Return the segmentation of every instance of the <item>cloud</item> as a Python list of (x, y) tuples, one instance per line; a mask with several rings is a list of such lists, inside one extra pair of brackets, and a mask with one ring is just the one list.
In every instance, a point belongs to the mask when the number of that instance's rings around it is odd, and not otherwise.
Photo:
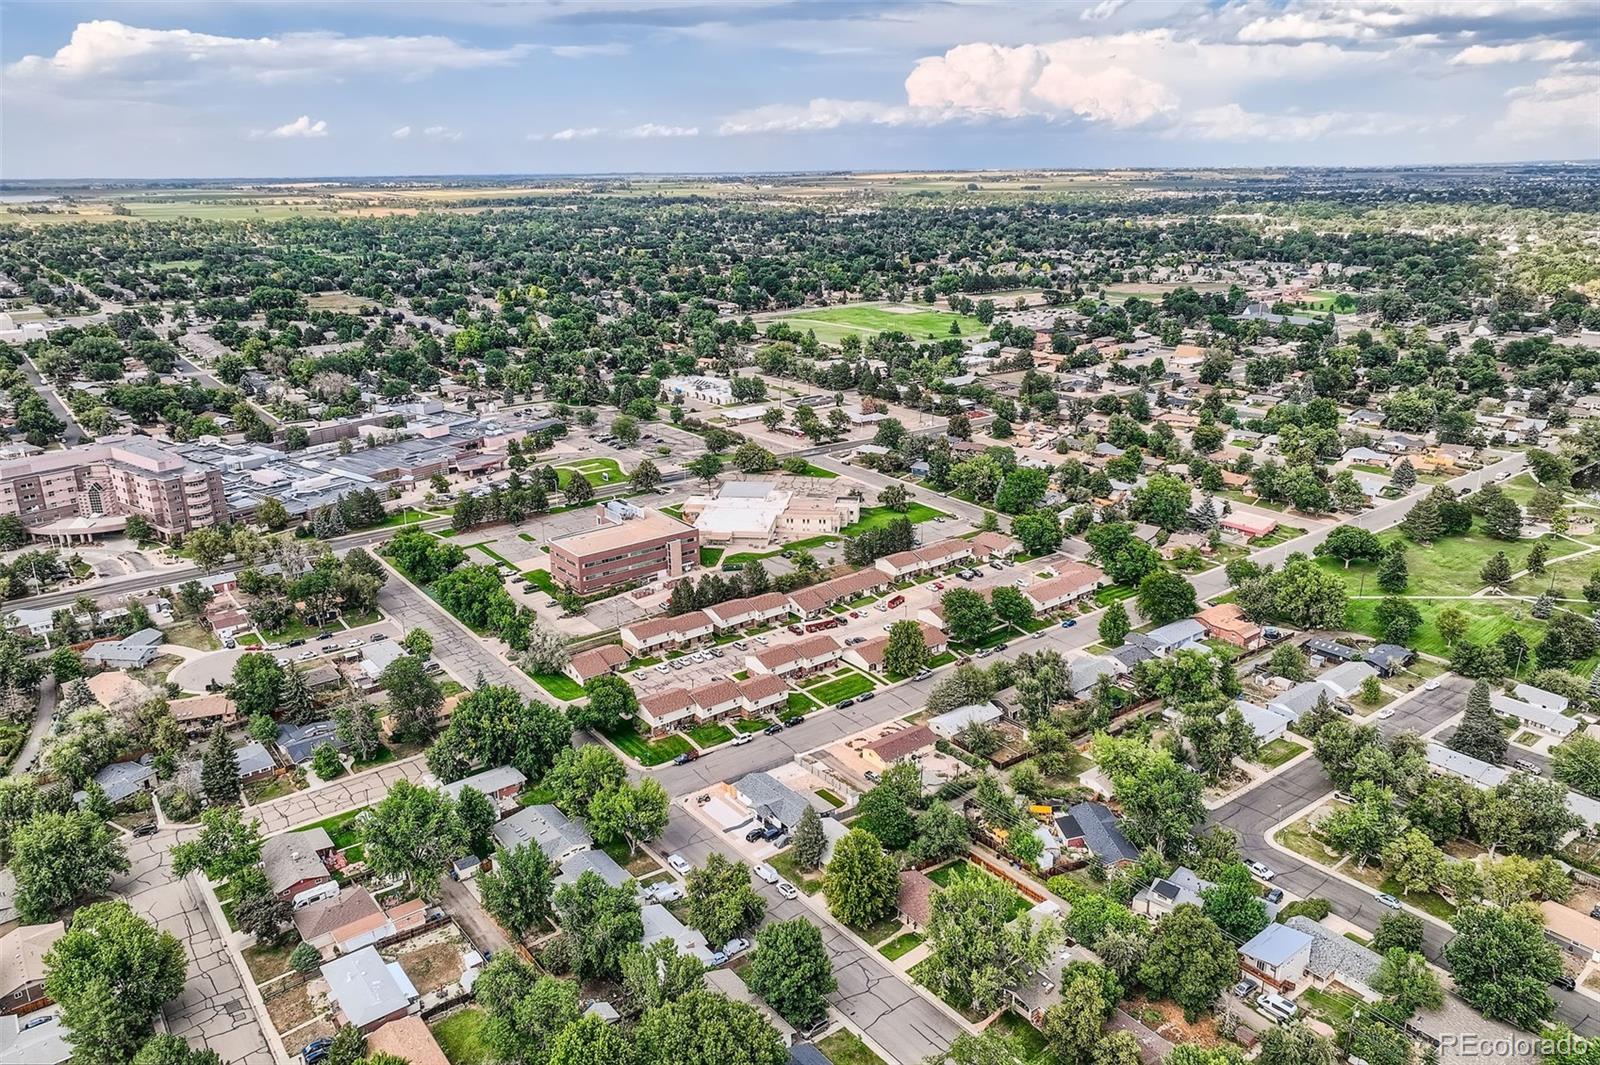
[(591, 138), (599, 135), (602, 131), (596, 127), (588, 127), (584, 128), (567, 128), (550, 135), (550, 139), (554, 141), (568, 141)]
[(1565, 64), (1554, 72), (1528, 85), (1514, 88), (1508, 92), (1509, 102), (1505, 113), (1494, 125), (1495, 132), (1507, 139), (1525, 141), (1547, 138), (1565, 140), (1576, 155), (1589, 153), (1590, 149), (1583, 147), (1600, 143), (1600, 109), (1594, 105), (1600, 97), (1600, 71), (1595, 64)]
[(1099, 2), (1081, 12), (1079, 18), (1084, 21), (1100, 21), (1108, 19), (1127, 4), (1130, 0), (1099, 0)]
[(275, 138), (322, 138), (328, 135), (328, 123), (324, 120), (312, 121), (308, 115), (303, 114), (294, 120), (270, 131), (265, 135)]
[(442, 125), (427, 126), (423, 131), (423, 135), (430, 140), (454, 142), (461, 140), (463, 136), (462, 132)]
[(1177, 96), (1163, 84), (1103, 58), (1097, 63), (1086, 63), (1071, 41), (1052, 45), (1011, 47), (981, 43), (960, 45), (939, 56), (921, 59), (905, 80), (907, 102), (913, 109), (950, 110), (1008, 118), (1030, 115), (1069, 115), (1121, 127), (1138, 125), (1157, 118), (1168, 117), (1177, 109)]
[(1518, 26), (1544, 19), (1571, 17), (1572, 9), (1568, 0), (1342, 0), (1337, 5), (1313, 0), (1303, 0), (1288, 5), (1278, 13), (1256, 17), (1238, 28), (1237, 39), (1246, 42), (1333, 40), (1360, 41), (1388, 40), (1442, 33), (1471, 33), (1490, 26), (1497, 32), (1515, 32)]
[(1345, 136), (1379, 136), (1410, 132), (1421, 132), (1457, 122), (1457, 116), (1424, 119), (1416, 116), (1377, 112), (1261, 113), (1249, 111), (1235, 102), (1221, 106), (1198, 110), (1185, 116), (1182, 124), (1169, 130), (1168, 137), (1215, 141), (1245, 141), (1298, 142)]
[(621, 56), (631, 51), (627, 44), (619, 42), (610, 43), (545, 46), (545, 50), (559, 58), (572, 59), (583, 59), (601, 56)]
[(849, 125), (871, 124), (892, 126), (911, 125), (931, 125), (949, 118), (950, 112), (934, 110), (925, 111), (868, 101), (816, 98), (803, 105), (772, 104), (739, 112), (724, 118), (717, 132), (725, 136), (826, 131)]
[(1585, 48), (1583, 42), (1555, 40), (1540, 40), (1501, 45), (1476, 45), (1465, 48), (1453, 56), (1449, 61), (1451, 65), (1474, 66), (1535, 61), (1557, 61), (1571, 59)]
[(412, 130), (410, 126), (406, 125), (394, 130), (391, 135), (395, 140), (402, 140), (410, 137)]
[(699, 134), (699, 127), (688, 127), (664, 125), (653, 123), (645, 123), (623, 131), (621, 135), (626, 138), (639, 139), (693, 137)]
[(132, 86), (173, 90), (205, 80), (244, 79), (265, 83), (299, 80), (332, 80), (351, 75), (391, 75), (412, 79), (443, 71), (457, 71), (511, 64), (532, 49), (520, 44), (498, 49), (475, 48), (441, 36), (351, 36), (328, 32), (293, 33), (252, 38), (222, 36), (181, 29), (147, 29), (109, 20), (78, 23), (68, 42), (50, 56), (27, 55), (6, 67), (8, 83), (65, 90), (124, 89)]

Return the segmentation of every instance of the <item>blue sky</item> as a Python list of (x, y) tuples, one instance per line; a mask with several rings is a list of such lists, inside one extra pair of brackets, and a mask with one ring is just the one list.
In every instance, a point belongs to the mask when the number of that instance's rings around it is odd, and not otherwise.
[(1084, 3), (859, 2), (573, 0), (545, 3), (28, 3), (0, 1), (0, 178), (278, 176), (1131, 166), (1350, 165), (1600, 158), (1600, 24), (1593, 5), (1566, 0), (1345, 0), (1337, 5), (1286, 0), (1093, 0)]

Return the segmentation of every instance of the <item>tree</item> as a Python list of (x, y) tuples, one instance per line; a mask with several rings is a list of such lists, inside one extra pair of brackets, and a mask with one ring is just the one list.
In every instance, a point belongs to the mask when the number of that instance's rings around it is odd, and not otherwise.
[(894, 913), (898, 895), (899, 884), (897, 862), (884, 849), (878, 837), (860, 828), (854, 828), (837, 841), (824, 880), (823, 889), (834, 917), (848, 925), (863, 928)]
[(1453, 647), (1461, 642), (1471, 627), (1471, 619), (1460, 609), (1453, 607), (1446, 607), (1435, 614), (1435, 626), (1446, 645)]
[(183, 877), (194, 871), (202, 871), (213, 882), (221, 883), (259, 863), (263, 841), (258, 820), (245, 821), (236, 807), (212, 807), (201, 814), (202, 827), (200, 834), (191, 840), (174, 845), (171, 852), (173, 875)]
[(292, 925), (292, 909), (287, 901), (278, 897), (269, 884), (264, 873), (258, 869), (250, 869), (236, 876), (229, 884), (235, 890), (234, 907), (234, 920), (242, 931), (254, 936), (260, 944), (275, 945), (282, 941), (286, 932)]
[(376, 706), (366, 701), (343, 704), (335, 711), (336, 733), (358, 760), (370, 759), (383, 749), (381, 727)]
[(240, 714), (247, 717), (259, 714), (272, 714), (278, 709), (284, 674), (283, 667), (270, 655), (257, 652), (247, 652), (235, 664), (232, 676), (231, 695)]
[(630, 883), (614, 888), (592, 871), (584, 871), (575, 882), (562, 885), (555, 893), (554, 904), (557, 922), (571, 946), (575, 971), (585, 979), (617, 974), (624, 954), (639, 941), (643, 934), (638, 902)]
[(1138, 585), (1138, 601), (1141, 614), (1151, 623), (1161, 625), (1191, 616), (1197, 611), (1196, 593), (1193, 585), (1184, 576), (1161, 568), (1145, 575)]
[(1103, 967), (1091, 963), (1073, 962), (1063, 971), (1060, 988), (1060, 1001), (1046, 1010), (1042, 1031), (1047, 1046), (1057, 1061), (1066, 1065), (1089, 1062), (1102, 1036), (1103, 1026), (1110, 1016), (1120, 995), (1119, 983)]
[(897, 483), (886, 486), (880, 490), (878, 497), (878, 505), (894, 510), (902, 512), (906, 510), (909, 497), (906, 488), (902, 485)]
[(1543, 925), (1536, 911), (1518, 906), (1506, 911), (1476, 903), (1460, 907), (1451, 922), (1457, 934), (1444, 948), (1444, 956), (1452, 974), (1457, 994), (1487, 1017), (1535, 1031), (1554, 1013), (1555, 1003), (1547, 988), (1552, 980), (1562, 972), (1559, 949), (1545, 937)]
[(627, 681), (613, 674), (604, 674), (591, 679), (584, 687), (589, 699), (583, 707), (574, 707), (567, 712), (574, 728), (584, 728), (599, 733), (612, 732), (634, 716), (638, 709), (638, 698)]
[(913, 676), (924, 667), (929, 657), (929, 653), (920, 625), (915, 621), (906, 620), (893, 623), (889, 629), (888, 642), (885, 649), (884, 668), (887, 673), (904, 677)]
[(1444, 854), (1425, 833), (1418, 829), (1412, 828), (1390, 841), (1382, 850), (1382, 860), (1386, 871), (1399, 883), (1403, 895), (1408, 895), (1413, 891), (1429, 891), (1437, 884), (1445, 862)]
[(915, 836), (915, 824), (905, 796), (897, 788), (881, 783), (867, 792), (858, 805), (857, 827), (870, 832), (883, 842), (885, 848), (894, 851), (901, 851), (910, 845)]
[(60, 1008), (61, 1021), (70, 1034), (75, 1060), (90, 1062), (125, 1062), (151, 1033), (154, 1017), (164, 1004), (182, 992), (187, 964), (183, 947), (173, 935), (157, 930), (121, 901), (89, 905), (76, 912), (71, 926), (44, 955), (45, 992)]
[(1153, 995), (1169, 997), (1184, 1010), (1185, 1016), (1191, 1023), (1212, 1006), (1221, 991), (1236, 981), (1238, 976), (1238, 958), (1234, 946), (1225, 939), (1215, 923), (1193, 905), (1182, 904), (1158, 922), (1139, 972), (1139, 979)]
[(1391, 484), (1403, 493), (1408, 492), (1416, 486), (1418, 478), (1414, 467), (1409, 458), (1402, 458), (1392, 471), (1391, 478)]
[(1444, 526), (1440, 516), (1438, 504), (1431, 494), (1420, 498), (1409, 510), (1399, 526), (1402, 532), (1415, 543), (1428, 544), (1438, 540), (1444, 533)]
[(991, 607), (979, 593), (967, 589), (957, 588), (944, 593), (941, 600), (950, 636), (959, 642), (972, 643), (979, 641), (994, 628), (995, 620)]
[(954, 857), (966, 851), (970, 843), (970, 830), (966, 819), (948, 803), (940, 801), (933, 803), (915, 818), (915, 839), (912, 846), (912, 856), (921, 861), (934, 861)]
[(1188, 527), (1191, 489), (1188, 483), (1174, 476), (1158, 473), (1150, 476), (1144, 484), (1133, 490), (1129, 511), (1136, 520), (1149, 522), (1168, 532)]
[(1001, 585), (992, 589), (990, 595), (991, 606), (996, 616), (1001, 622), (1021, 628), (1034, 620), (1035, 612), (1032, 605), (1019, 589), (1010, 585)]
[(490, 831), (499, 819), (499, 811), (494, 801), (482, 792), (470, 786), (462, 788), (456, 798), (457, 812), (465, 832), (471, 852), (480, 856), (489, 853), (492, 847)]
[(1269, 668), (1273, 674), (1297, 683), (1305, 681), (1309, 675), (1306, 655), (1297, 645), (1287, 642), (1279, 645), (1273, 652), (1269, 660)]
[(723, 459), (718, 455), (711, 452), (706, 452), (689, 462), (686, 468), (688, 472), (692, 474), (704, 483), (708, 484), (712, 481), (721, 473), (723, 466)]
[(555, 870), (548, 858), (538, 846), (529, 844), (508, 851), (497, 847), (494, 856), (493, 868), (478, 878), (484, 908), (514, 937), (520, 939), (552, 917), (552, 898)]
[(1037, 926), (1026, 916), (1012, 921), (1015, 890), (995, 877), (977, 877), (953, 882), (933, 896), (926, 937), (933, 953), (923, 966), (923, 980), (943, 998), (979, 1012), (987, 1012), (999, 1002), (1003, 989), (1043, 963), (1061, 933), (1055, 921), (1047, 919)]
[(680, 953), (675, 944), (663, 938), (644, 948), (635, 946), (624, 955), (621, 962), (621, 981), (632, 1011), (639, 1013), (662, 1006), (690, 992), (704, 987), (705, 966), (693, 955)]
[(302, 942), (294, 948), (290, 956), (290, 965), (298, 973), (309, 976), (319, 971), (323, 961), (321, 951), (307, 943)]
[(1492, 709), (1490, 688), (1485, 680), (1478, 680), (1470, 691), (1461, 723), (1447, 742), (1452, 749), (1497, 766), (1504, 759), (1507, 745), (1501, 721)]
[(1120, 600), (1112, 603), (1104, 612), (1098, 626), (1098, 634), (1102, 643), (1111, 648), (1121, 647), (1131, 629), (1131, 624), (1125, 607)]
[(434, 637), (427, 629), (419, 628), (412, 628), (406, 632), (400, 642), (402, 647), (410, 654), (420, 659), (426, 659), (431, 655), (434, 645)]
[(586, 1015), (562, 1028), (551, 1043), (547, 1065), (611, 1065), (629, 1060), (630, 1050), (628, 1042), (617, 1029), (599, 1016)]
[(1482, 514), (1484, 531), (1490, 536), (1500, 540), (1515, 541), (1521, 537), (1522, 529), (1522, 509), (1510, 498), (1502, 494), (1491, 501)]
[(1335, 1065), (1339, 1058), (1333, 1044), (1312, 1030), (1302, 1021), (1295, 1021), (1285, 1025), (1269, 1026), (1262, 1037), (1260, 1051), (1255, 1065)]
[(1374, 617), (1382, 631), (1383, 638), (1390, 643), (1405, 644), (1422, 623), (1421, 613), (1410, 600), (1395, 596), (1386, 596), (1379, 603), (1374, 612)]
[(1315, 547), (1313, 553), (1318, 556), (1328, 555), (1341, 561), (1347, 570), (1352, 561), (1378, 561), (1384, 554), (1384, 547), (1375, 534), (1365, 529), (1353, 525), (1345, 524), (1334, 527), (1322, 542)]
[(419, 786), (402, 779), (395, 782), (386, 796), (361, 823), (360, 833), (365, 847), (366, 862), (377, 877), (403, 877), (410, 891), (432, 896), (443, 867), (465, 852), (468, 844), (467, 834), (453, 802), (444, 793)]
[(513, 950), (499, 952), (480, 973), (473, 989), (475, 999), (487, 1015), (481, 1030), (482, 1041), (495, 1059), (527, 1065), (546, 1065), (555, 1039), (579, 1020), (579, 989), (575, 982), (542, 975)]
[(1152, 748), (1136, 741), (1097, 736), (1092, 747), (1094, 759), (1111, 778), (1114, 795), (1122, 808), (1125, 833), (1138, 845), (1165, 853), (1169, 845), (1187, 838), (1195, 826), (1204, 820), (1205, 809), (1201, 800), (1202, 778), (1178, 762), (1167, 748)]
[(661, 483), (661, 475), (659, 469), (653, 461), (645, 459), (638, 464), (629, 476), (629, 480), (635, 488), (642, 490), (652, 490)]
[(1409, 951), (1421, 951), (1423, 942), (1424, 924), (1420, 917), (1407, 911), (1397, 910), (1386, 914), (1381, 918), (1369, 947), (1378, 954), (1385, 954), (1394, 949)]
[(631, 786), (620, 784), (602, 790), (589, 805), (588, 817), (590, 828), (602, 842), (611, 842), (625, 839), (629, 844), (630, 855), (638, 842), (655, 838), (668, 826), (670, 797), (663, 786), (653, 778), (645, 778)]
[(1011, 532), (1029, 553), (1036, 555), (1048, 554), (1058, 549), (1063, 538), (1062, 526), (1056, 514), (1046, 509), (1018, 515), (1012, 521)]
[(1409, 582), (1409, 576), (1404, 543), (1398, 539), (1391, 542), (1379, 562), (1375, 581), (1381, 591), (1396, 595), (1404, 592)]
[(1486, 585), (1503, 591), (1512, 581), (1512, 569), (1508, 558), (1502, 550), (1486, 561), (1480, 571), (1480, 578)]
[(1525, 565), (1528, 572), (1536, 577), (1545, 574), (1548, 551), (1545, 541), (1541, 541), (1535, 543), (1526, 560)]
[(626, 784), (626, 769), (616, 755), (602, 745), (590, 744), (563, 750), (544, 780), (544, 785), (553, 794), (555, 805), (571, 817), (585, 817), (594, 798), (608, 788)]
[(311, 769), (319, 779), (325, 781), (335, 779), (344, 773), (345, 767), (337, 749), (330, 743), (321, 743), (314, 749), (311, 764)]
[(1479, 842), (1489, 844), (1491, 857), (1502, 849), (1519, 854), (1542, 854), (1557, 851), (1564, 836), (1584, 823), (1568, 808), (1566, 788), (1558, 782), (1546, 781), (1526, 774), (1516, 773), (1492, 789), (1481, 793), (1469, 812), (1474, 833)]
[(778, 1034), (753, 1007), (705, 990), (694, 990), (661, 1007), (647, 1012), (635, 1030), (635, 1061), (681, 1065), (783, 1065), (789, 1055)]
[(434, 737), (439, 732), (439, 712), (443, 704), (442, 690), (427, 673), (424, 660), (411, 654), (397, 658), (384, 668), (378, 679), (379, 685), (388, 695), (389, 707), (394, 720), (393, 732), (397, 736), (424, 742)]
[(1222, 870), (1213, 886), (1202, 891), (1203, 911), (1228, 937), (1245, 942), (1266, 927), (1268, 920), (1266, 908), (1256, 891), (1254, 882), (1249, 872), (1243, 865), (1233, 864)]
[(826, 996), (837, 989), (829, 955), (816, 925), (803, 917), (764, 926), (757, 936), (755, 951), (745, 975), (751, 990), (760, 996), (790, 1024), (802, 1029), (824, 1015), (827, 1009)]
[(821, 867), (826, 847), (826, 838), (819, 815), (816, 810), (808, 805), (803, 812), (793, 834), (793, 849), (797, 866), (803, 870), (815, 870)]
[(219, 725), (213, 731), (202, 760), (201, 781), (208, 802), (215, 804), (233, 803), (239, 800), (242, 790), (235, 752), (224, 731)]
[(1590, 797), (1600, 796), (1600, 741), (1579, 731), (1551, 750), (1551, 759), (1555, 779)]
[(757, 926), (765, 913), (765, 899), (753, 889), (749, 867), (743, 863), (730, 861), (719, 852), (713, 852), (701, 866), (691, 870), (685, 879), (686, 897), (685, 908), (687, 923), (701, 931), (709, 944), (717, 947)]
[(129, 864), (120, 841), (107, 824), (89, 811), (60, 812), (40, 811), (13, 832), (11, 841), (12, 855), (10, 867), (16, 881), (15, 903), (20, 919), (27, 924), (45, 923), (77, 898), (101, 896), (109, 892), (114, 874), (128, 872)]
[(224, 1065), (221, 1057), (213, 1050), (191, 1048), (181, 1037), (165, 1034), (150, 1037), (132, 1058), (132, 1065)]

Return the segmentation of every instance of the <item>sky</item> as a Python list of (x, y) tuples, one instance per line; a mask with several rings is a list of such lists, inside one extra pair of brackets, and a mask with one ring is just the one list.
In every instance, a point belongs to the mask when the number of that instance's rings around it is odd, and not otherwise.
[(1600, 158), (1600, 3), (1595, 0), (1064, 0), (1060, 2), (720, 0), (381, 3), (142, 2), (0, 2), (0, 179), (713, 172), (1467, 163)]

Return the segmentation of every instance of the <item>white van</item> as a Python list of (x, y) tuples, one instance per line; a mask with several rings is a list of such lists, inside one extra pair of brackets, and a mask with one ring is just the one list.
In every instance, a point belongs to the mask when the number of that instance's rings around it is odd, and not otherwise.
[(1280, 1022), (1287, 1022), (1293, 1019), (1298, 1013), (1298, 1007), (1296, 1003), (1274, 992), (1263, 992), (1256, 1000), (1256, 1008), (1271, 1018)]

